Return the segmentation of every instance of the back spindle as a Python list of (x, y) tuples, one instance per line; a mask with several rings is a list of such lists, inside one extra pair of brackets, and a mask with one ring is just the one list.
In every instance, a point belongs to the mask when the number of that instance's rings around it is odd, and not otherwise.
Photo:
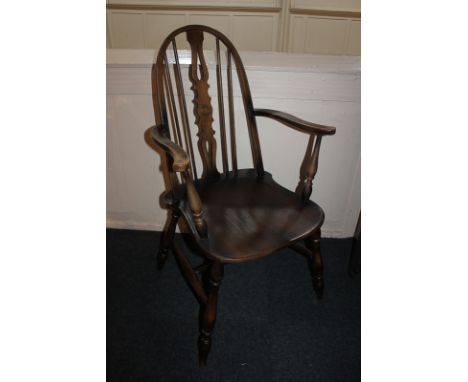
[(228, 165), (226, 137), (225, 123), (224, 106), (223, 90), (222, 77), (221, 62), (220, 51), (219, 38), (216, 38), (216, 53), (217, 83), (218, 99), (219, 117), (219, 121), (221, 141), (222, 158), (223, 170), (226, 174), (228, 170)]
[(238, 169), (237, 164), (236, 140), (235, 127), (234, 107), (233, 96), (232, 72), (231, 53), (229, 48), (227, 51), (227, 71), (228, 93), (228, 97), (229, 119), (229, 127), (230, 135), (232, 167), (232, 171), (236, 174)]
[(184, 134), (186, 145), (185, 149), (187, 150), (190, 158), (190, 164), (192, 171), (189, 175), (192, 176), (192, 172), (196, 180), (198, 178), (197, 173), (191, 136), (190, 132), (190, 128), (188, 119), (187, 108), (181, 73), (179, 60), (176, 43), (174, 38), (171, 40), (175, 59), (174, 72), (178, 96), (181, 116)]
[(166, 93), (168, 100), (169, 113), (171, 118), (171, 123), (173, 130), (175, 142), (181, 146), (182, 142), (181, 136), (175, 101), (174, 93), (173, 91), (171, 78), (169, 70), (169, 66), (167, 56), (165, 58), (166, 65), (165, 66), (164, 84), (166, 89)]

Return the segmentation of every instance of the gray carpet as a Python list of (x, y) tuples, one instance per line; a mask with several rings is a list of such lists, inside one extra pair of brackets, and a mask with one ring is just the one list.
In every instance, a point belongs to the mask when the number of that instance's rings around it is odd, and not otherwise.
[[(218, 318), (213, 335), (213, 343), (207, 367), (200, 369), (197, 362), (198, 304), (183, 280), (172, 254), (162, 272), (157, 270), (155, 256), (159, 243), (159, 232), (119, 230), (107, 230), (107, 381), (276, 381), (281, 382), (322, 381), (351, 382), (360, 380), (360, 276), (348, 277), (347, 270), (351, 243), (351, 239), (322, 239), (322, 248), (325, 270), (325, 291), (323, 301), (316, 300), (305, 258), (290, 250), (285, 250), (266, 258), (249, 263), (227, 266), (219, 297)], [(195, 265), (199, 263), (195, 257), (190, 257)]]

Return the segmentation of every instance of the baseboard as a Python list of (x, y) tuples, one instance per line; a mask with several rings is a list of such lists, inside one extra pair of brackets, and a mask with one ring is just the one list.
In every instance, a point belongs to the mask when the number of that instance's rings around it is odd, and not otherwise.
[(322, 231), (321, 236), (325, 238), (347, 238), (350, 236), (345, 235), (344, 231), (342, 230), (333, 230), (323, 229), (322, 227)]
[(162, 231), (165, 225), (156, 222), (152, 223), (144, 222), (126, 221), (122, 221), (110, 219), (107, 219), (106, 224), (106, 228), (119, 229), (137, 230), (158, 231)]

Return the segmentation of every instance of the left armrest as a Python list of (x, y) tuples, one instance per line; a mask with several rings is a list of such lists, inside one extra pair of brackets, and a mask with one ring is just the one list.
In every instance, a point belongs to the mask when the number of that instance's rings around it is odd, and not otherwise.
[(254, 116), (266, 117), (271, 118), (288, 126), (295, 129), (308, 134), (327, 135), (331, 135), (335, 134), (336, 128), (313, 123), (303, 120), (286, 113), (274, 110), (266, 109), (254, 109)]

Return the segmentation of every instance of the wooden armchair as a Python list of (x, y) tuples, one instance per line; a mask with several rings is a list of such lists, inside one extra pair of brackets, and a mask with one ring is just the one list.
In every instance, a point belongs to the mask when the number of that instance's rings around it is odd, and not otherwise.
[[(320, 228), (324, 220), (324, 212), (317, 204), (309, 200), (312, 190), (312, 182), (317, 171), (319, 152), (322, 136), (335, 134), (335, 128), (311, 123), (282, 112), (265, 109), (254, 109), (245, 71), (239, 55), (233, 45), (223, 34), (207, 26), (191, 25), (176, 30), (166, 38), (160, 49), (153, 67), (153, 95), (156, 124), (151, 130), (152, 138), (164, 150), (166, 163), (169, 170), (170, 188), (165, 196), (165, 202), (171, 211), (170, 219), (162, 236), (157, 258), (159, 269), (163, 267), (171, 249), (182, 273), (200, 304), (199, 363), (204, 366), (211, 346), (211, 335), (215, 324), (218, 292), (223, 276), (224, 265), (254, 260), (271, 254), (285, 247), (291, 247), (308, 258), (315, 292), (320, 299), (323, 292), (323, 269), (320, 251)], [(264, 171), (256, 122), (256, 117), (268, 117), (310, 136), (309, 149), (302, 167), (301, 180), (295, 193), (275, 183), (270, 173)], [(238, 169), (236, 143), (236, 115), (234, 111), (234, 94), (233, 71), (237, 76), (244, 108), (253, 161), (253, 168)], [(200, 266), (194, 268), (173, 239), (176, 226), (180, 216), (184, 219), (198, 251), (204, 260)], [(213, 39), (216, 80), (218, 115), (213, 114), (208, 82), (209, 70), (203, 47), (207, 38)], [(194, 123), (197, 127), (197, 152), (195, 151), (185, 95), (193, 91), (193, 105)], [(190, 55), (184, 54), (182, 64), (175, 37), (186, 38), (190, 47)], [(218, 118), (220, 139), (218, 144), (213, 127), (214, 118)], [(202, 164), (202, 173), (197, 172), (197, 155)], [(217, 146), (221, 146), (221, 158), (217, 158)], [(191, 88), (183, 86), (186, 75)], [(188, 74), (180, 69), (185, 62)], [(217, 169), (217, 159), (222, 165), (222, 171)]]

